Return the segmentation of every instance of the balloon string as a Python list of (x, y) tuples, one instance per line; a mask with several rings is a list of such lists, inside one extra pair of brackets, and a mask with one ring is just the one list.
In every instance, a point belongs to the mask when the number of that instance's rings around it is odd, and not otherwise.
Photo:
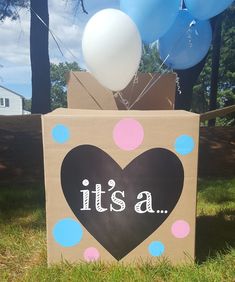
[[(134, 102), (128, 109), (129, 110), (146, 94), (160, 79), (165, 72), (166, 74), (167, 68), (159, 77), (158, 74), (155, 74), (152, 79), (148, 82), (146, 86)], [(174, 46), (172, 46), (171, 50), (162, 63), (159, 68), (159, 70), (162, 70), (162, 68), (165, 63), (171, 55), (173, 48), (174, 50), (179, 43), (184, 34), (184, 31), (182, 34), (176, 42)], [(189, 32), (191, 28), (192, 28), (195, 26), (196, 22), (194, 19), (189, 25), (185, 31), (185, 32)], [(179, 94), (183, 93), (182, 92), (180, 89), (179, 79), (176, 79), (177, 91), (178, 89)], [(191, 36), (191, 34), (188, 35)], [(189, 40), (190, 42), (190, 37)]]
[[(165, 70), (161, 75), (160, 73), (160, 77), (158, 73), (154, 74), (154, 75), (147, 84), (135, 101), (134, 101), (128, 109), (129, 110), (147, 93), (148, 93), (149, 90), (159, 81), (163, 74), (165, 74), (167, 70)], [(168, 54), (164, 61), (162, 63), (159, 68), (159, 70), (162, 70), (162, 68), (164, 64), (169, 57), (170, 55)]]
[(81, 84), (81, 86), (85, 89), (89, 96), (101, 110), (103, 110), (102, 106), (100, 104), (97, 100), (87, 88), (83, 83), (77, 76), (73, 71), (72, 73), (77, 81)]
[[(122, 93), (120, 92), (115, 93), (114, 96), (115, 98), (119, 98), (120, 102), (124, 105), (127, 110), (129, 109), (129, 105), (132, 101), (133, 96), (134, 92), (133, 93), (134, 89), (134, 87), (137, 83), (138, 85), (138, 70), (135, 74), (133, 79), (132, 80), (132, 84), (130, 92), (129, 102), (127, 99), (124, 99)], [(145, 48), (143, 44), (142, 47), (143, 53), (145, 53)]]
[[(63, 48), (68, 51), (69, 54), (77, 61), (78, 61), (78, 57), (74, 55), (72, 51), (63, 44), (63, 42), (52, 30), (38, 14), (30, 7), (31, 12), (35, 15), (40, 22), (46, 27), (48, 31), (51, 35), (53, 39), (56, 44), (57, 47), (62, 56), (66, 59), (66, 57), (62, 51), (62, 50), (58, 42), (60, 42), (61, 45), (63, 45)], [(29, 9), (28, 10), (29, 12)]]
[(180, 85), (180, 79), (178, 75), (177, 74), (176, 81), (176, 85), (178, 94), (181, 95), (182, 93)]
[[(159, 74), (155, 74), (147, 84), (140, 94), (141, 96), (142, 94), (152, 81), (153, 79), (154, 81), (155, 77)], [(159, 69), (160, 71), (161, 69), (168, 58), (168, 56), (160, 66)], [(143, 47), (143, 51), (146, 52), (144, 46)]]
[(114, 96), (115, 98), (119, 98), (121, 102), (125, 107), (127, 110), (129, 107), (129, 103), (127, 99), (123, 98), (122, 92), (119, 91), (115, 93)]
[(166, 69), (165, 71), (164, 71), (160, 74), (161, 75), (157, 77), (142, 94), (138, 96), (138, 97), (134, 102), (128, 109), (128, 110), (132, 109), (134, 105), (142, 99), (149, 91), (162, 77), (167, 71)]
[[(60, 38), (54, 33), (40, 16), (30, 7), (31, 12), (35, 15), (40, 22), (47, 28), (52, 37), (55, 42), (58, 49), (62, 56), (63, 57), (66, 59), (66, 57), (63, 52), (58, 42), (60, 42), (61, 45), (63, 45), (63, 48), (68, 51), (73, 58), (77, 61), (78, 61), (78, 58), (74, 55), (70, 49), (65, 46)], [(97, 100), (77, 76), (73, 71), (72, 73), (75, 78), (86, 91), (90, 97), (101, 110), (103, 110), (102, 106), (100, 104)], [(69, 72), (72, 70), (70, 68), (66, 66)]]
[(134, 92), (134, 86), (138, 84), (139, 80), (138, 82), (138, 72), (136, 72), (134, 77), (130, 93), (130, 96), (128, 106), (129, 108), (129, 103), (133, 102), (132, 101), (133, 96)]
[[(156, 77), (157, 75), (158, 77), (158, 73), (156, 73), (147, 84), (140, 94), (140, 96), (143, 95), (143, 94), (146, 90), (148, 87)], [(169, 54), (161, 65), (160, 64), (159, 70), (161, 70), (166, 60), (167, 60), (169, 56)]]
[[(122, 93), (118, 91), (115, 95), (117, 94), (117, 97), (119, 97), (122, 103), (125, 107), (128, 110), (132, 108), (160, 79), (165, 72), (166, 74), (165, 70), (160, 76), (156, 78), (157, 74), (154, 75), (140, 94), (130, 107), (127, 99), (123, 98)], [(78, 56), (77, 58), (70, 49), (65, 46), (60, 38), (54, 33), (40, 16), (30, 7), (30, 9), (35, 15), (38, 19), (48, 30), (56, 44), (58, 49), (62, 56), (66, 59), (66, 57), (62, 51), (62, 50), (58, 42), (59, 41), (61, 45), (62, 44), (64, 49), (67, 50), (70, 55), (77, 60), (78, 60)], [(87, 90), (88, 94), (94, 101), (100, 109), (102, 109), (101, 105), (98, 102), (94, 97), (87, 89), (76, 75), (73, 72), (73, 74), (83, 87)], [(138, 84), (138, 75), (136, 71), (136, 73), (133, 82), (132, 88), (132, 92), (131, 99), (133, 95), (133, 90), (134, 84)], [(177, 87), (179, 94), (183, 93), (181, 92), (179, 82), (179, 78), (177, 77), (176, 81)], [(159, 68), (160, 71), (166, 61), (170, 56), (170, 53), (169, 53)], [(188, 32), (196, 23), (196, 21), (192, 21), (189, 26)], [(71, 70), (72, 69), (68, 68), (70, 72)], [(183, 4), (183, 0), (182, 1), (182, 6)], [(180, 37), (178, 41), (180, 41)]]

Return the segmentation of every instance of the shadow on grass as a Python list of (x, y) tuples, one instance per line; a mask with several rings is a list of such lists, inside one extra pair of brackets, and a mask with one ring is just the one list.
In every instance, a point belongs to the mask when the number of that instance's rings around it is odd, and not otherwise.
[[(235, 211), (234, 207), (235, 199), (235, 178), (229, 179), (201, 179), (198, 183), (198, 200), (201, 204), (205, 214), (202, 215), (197, 218), (196, 233), (196, 258), (199, 263), (205, 261), (209, 257), (215, 257), (217, 252), (226, 253), (229, 251), (229, 247), (235, 247)], [(206, 213), (211, 211), (209, 210), (217, 210), (216, 215), (210, 215)]]
[(6, 210), (11, 209), (15, 207), (24, 207), (28, 204), (32, 206), (44, 206), (45, 201), (44, 184), (42, 183), (15, 183), (11, 184), (7, 183), (1, 183), (0, 181), (0, 196), (1, 208), (3, 208)]
[(1, 221), (9, 223), (9, 222), (19, 224), (23, 228), (28, 226), (30, 228), (41, 228), (45, 223), (45, 200), (44, 185), (40, 183), (26, 184), (1, 184), (0, 191), (0, 217)]
[(225, 254), (225, 253), (229, 252), (229, 247), (235, 247), (235, 211), (229, 210), (215, 216), (201, 216), (197, 218), (196, 231), (196, 258), (199, 263), (205, 262), (208, 257), (212, 258), (216, 256), (216, 253), (220, 252)]
[[(8, 185), (10, 184), (2, 185), (1, 183), (0, 194), (0, 219), (2, 223), (6, 222), (16, 226), (20, 226), (24, 229), (45, 229), (45, 201), (44, 188), (43, 184), (36, 184)], [(197, 218), (196, 239), (196, 258), (199, 263), (204, 262), (207, 258), (216, 256), (217, 252), (225, 253), (229, 252), (228, 246), (235, 247), (235, 237), (234, 233), (235, 227), (235, 211), (230, 209), (226, 209), (214, 216), (203, 215)], [(206, 191), (208, 187), (203, 194), (205, 196), (211, 194), (211, 191)], [(216, 196), (215, 202), (219, 202), (219, 197)], [(231, 194), (228, 199), (231, 200)], [(216, 195), (221, 194), (220, 192)]]

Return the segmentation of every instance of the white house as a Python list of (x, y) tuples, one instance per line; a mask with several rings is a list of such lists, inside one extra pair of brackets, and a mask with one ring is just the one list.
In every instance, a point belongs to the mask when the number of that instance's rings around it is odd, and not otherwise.
[(30, 113), (28, 112), (27, 112), (23, 110), (23, 101), (24, 97), (11, 90), (8, 89), (0, 85), (0, 115), (22, 115)]

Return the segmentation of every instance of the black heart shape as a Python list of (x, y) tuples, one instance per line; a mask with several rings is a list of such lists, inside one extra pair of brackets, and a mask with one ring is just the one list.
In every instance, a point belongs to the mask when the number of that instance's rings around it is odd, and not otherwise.
[[(168, 149), (158, 148), (151, 149), (138, 156), (123, 169), (106, 153), (97, 147), (89, 145), (82, 145), (71, 150), (66, 156), (63, 161), (61, 169), (61, 182), (64, 195), (70, 207), (76, 216), (83, 225), (102, 245), (109, 252), (118, 260), (122, 258), (135, 248), (157, 229), (166, 219), (175, 207), (179, 199), (182, 192), (184, 179), (184, 172), (182, 164), (178, 157)], [(134, 208), (137, 201), (137, 195), (144, 191), (149, 191), (152, 195), (152, 206), (155, 213), (137, 213)], [(124, 191), (126, 208), (120, 212), (110, 211), (111, 195), (115, 190)], [(103, 192), (101, 204), (103, 208), (107, 208), (106, 212), (98, 212), (95, 207), (95, 194), (91, 192), (95, 190), (96, 184), (101, 184)], [(90, 190), (90, 205), (91, 210), (80, 210), (83, 206), (83, 192), (80, 190)], [(116, 183), (116, 187), (111, 191), (107, 191), (111, 187), (107, 184), (112, 178)], [(84, 179), (89, 180), (89, 185), (85, 188), (82, 184)], [(160, 210), (167, 211), (167, 213), (156, 212)], [(119, 207), (114, 203), (115, 210)], [(143, 209), (147, 206), (143, 203)]]

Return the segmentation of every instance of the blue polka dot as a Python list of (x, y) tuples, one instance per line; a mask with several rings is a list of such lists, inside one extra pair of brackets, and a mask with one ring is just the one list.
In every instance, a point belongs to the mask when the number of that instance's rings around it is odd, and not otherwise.
[(163, 243), (159, 241), (153, 241), (148, 247), (149, 252), (152, 256), (157, 257), (161, 256), (164, 253), (165, 247)]
[(78, 222), (72, 219), (68, 218), (67, 218), (57, 222), (55, 226), (54, 225), (53, 234), (54, 238), (57, 243), (64, 247), (70, 247), (74, 246), (80, 242), (83, 234), (81, 226)]
[(70, 133), (68, 128), (66, 126), (59, 124), (60, 125), (56, 125), (52, 130), (52, 136), (55, 142), (56, 141), (58, 143), (62, 144), (68, 141), (70, 137)]
[(174, 145), (175, 147), (176, 152), (181, 155), (186, 155), (192, 152), (195, 146), (194, 140), (191, 136), (185, 135), (180, 135), (176, 140)]

